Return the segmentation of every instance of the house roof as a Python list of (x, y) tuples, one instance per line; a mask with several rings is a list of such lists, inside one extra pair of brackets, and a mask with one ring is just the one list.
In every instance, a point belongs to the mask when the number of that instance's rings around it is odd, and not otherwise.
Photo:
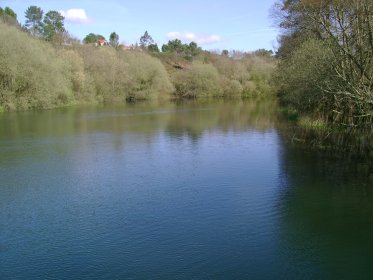
[(103, 43), (108, 42), (106, 40), (102, 39), (101, 39), (96, 42), (101, 43)]

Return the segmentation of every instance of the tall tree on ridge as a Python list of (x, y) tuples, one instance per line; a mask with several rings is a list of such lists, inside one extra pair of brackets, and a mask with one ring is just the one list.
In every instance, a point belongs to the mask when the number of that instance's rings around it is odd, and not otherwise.
[(29, 30), (32, 35), (37, 36), (41, 35), (43, 31), (43, 21), (42, 23), (43, 17), (43, 11), (40, 7), (34, 6), (30, 6), (25, 12), (25, 19), (26, 17), (25, 27)]
[(112, 32), (110, 35), (110, 45), (113, 47), (118, 47), (119, 43), (119, 36), (116, 32)]
[(140, 37), (140, 46), (143, 48), (148, 48), (148, 46), (154, 44), (154, 42), (153, 38), (149, 35), (148, 31), (145, 31), (144, 35)]
[(65, 32), (64, 23), (64, 18), (59, 12), (55, 11), (49, 11), (45, 16), (43, 21), (44, 25), (44, 36), (46, 40), (51, 41), (56, 34)]

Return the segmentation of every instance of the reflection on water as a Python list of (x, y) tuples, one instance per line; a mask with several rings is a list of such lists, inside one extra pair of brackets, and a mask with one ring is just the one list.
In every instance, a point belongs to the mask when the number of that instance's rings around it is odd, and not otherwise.
[(373, 275), (373, 215), (373, 196), (372, 163), (369, 159), (363, 160), (346, 155), (336, 154), (323, 152), (300, 150), (287, 146), (283, 152), (281, 165), (283, 169), (285, 191), (282, 195), (281, 204), (283, 211), (280, 236), (284, 242), (284, 257), (288, 259), (290, 264), (297, 260), (299, 274), (313, 275), (312, 279), (370, 279)]
[(371, 279), (373, 275), (373, 198), (371, 161), (344, 156), (297, 149), (284, 144), (277, 132), (276, 103), (272, 100), (253, 100), (249, 101), (195, 101), (159, 104), (144, 103), (115, 106), (98, 106), (0, 115), (0, 279), (60, 279), (189, 278), (312, 279)]

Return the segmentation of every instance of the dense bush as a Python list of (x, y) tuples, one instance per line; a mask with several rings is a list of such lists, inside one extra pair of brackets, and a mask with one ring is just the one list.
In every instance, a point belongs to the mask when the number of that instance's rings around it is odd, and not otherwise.
[(280, 0), (276, 6), (280, 26), (283, 30), (278, 56), (281, 60), (275, 76), (281, 101), (305, 115), (311, 115), (315, 118), (321, 118), (329, 124), (340, 127), (362, 128), (372, 130), (373, 110), (373, 43), (372, 39), (373, 15), (372, 11), (373, 7), (372, 0), (331, 1), (290, 1)]
[(224, 77), (222, 77), (220, 81), (221, 87), (222, 87), (223, 95), (226, 97), (241, 97), (243, 92), (243, 87), (239, 81), (237, 80), (231, 80)]
[(332, 83), (331, 70), (331, 66), (332, 54), (328, 49), (321, 41), (314, 39), (309, 39), (302, 44), (293, 54), (289, 59), (281, 61), (278, 68), (282, 70), (274, 74), (279, 92), (281, 102), (303, 112), (310, 114), (316, 112), (326, 115), (328, 108), (326, 106), (330, 101), (329, 99), (334, 97), (331, 95), (326, 95), (320, 88)]
[(195, 62), (187, 69), (182, 70), (176, 72), (173, 77), (173, 81), (176, 90), (175, 94), (180, 97), (189, 98), (205, 97), (222, 96), (222, 90), (219, 84), (219, 74), (217, 70), (213, 65), (209, 64), (203, 64), (199, 62)]
[(110, 101), (125, 101), (126, 97), (126, 88), (129, 78), (128, 64), (124, 61), (119, 59), (118, 55), (115, 49), (109, 48), (108, 47), (98, 48), (89, 45), (78, 48), (79, 52), (83, 58), (86, 71), (92, 78), (95, 93), (98, 100), (107, 102)]
[(176, 96), (189, 98), (215, 96), (234, 97), (262, 96), (273, 92), (272, 88), (269, 83), (274, 68), (275, 62), (274, 58), (270, 57), (261, 57), (250, 54), (245, 54), (240, 58), (235, 58), (206, 52), (196, 57), (192, 63), (183, 62), (178, 59), (172, 58), (176, 65), (181, 67), (181, 70), (171, 71), (176, 90)]
[(162, 95), (170, 94), (173, 90), (169, 77), (164, 67), (160, 61), (144, 53), (133, 51), (128, 51), (116, 50), (110, 47), (98, 48), (91, 46), (83, 46), (78, 49), (83, 58), (86, 70), (92, 77), (95, 90), (98, 99), (106, 102), (131, 100), (154, 99)]
[(1, 38), (7, 38), (0, 45), (0, 106), (5, 110), (23, 110), (55, 107), (68, 104), (74, 101), (71, 81), (68, 79), (69, 75), (69, 64), (57, 56), (56, 51), (48, 44), (38, 40), (30, 38), (27, 34), (21, 32), (15, 27), (5, 25), (0, 23), (0, 34)]
[(273, 89), (270, 85), (271, 76), (274, 70), (275, 64), (274, 58), (270, 57), (261, 56), (253, 55), (248, 55), (243, 59), (243, 63), (245, 64), (247, 71), (250, 75), (250, 79), (243, 81), (243, 96), (262, 96), (274, 93), (273, 92)]
[(136, 99), (155, 99), (161, 97), (166, 97), (175, 90), (170, 80), (169, 74), (166, 71), (162, 63), (157, 59), (148, 55), (149, 54), (138, 52), (122, 51), (118, 53), (122, 60), (128, 63), (129, 71), (129, 79), (127, 85), (127, 99), (133, 100)]
[(274, 58), (267, 56), (262, 56), (250, 54), (246, 54), (240, 58), (232, 58), (225, 56), (217, 56), (212, 59), (214, 65), (218, 70), (222, 80), (222, 85), (225, 96), (239, 95), (244, 97), (265, 95), (273, 92), (269, 82), (275, 65)]
[(79, 54), (79, 53), (71, 49), (69, 50), (65, 50), (61, 49), (58, 55), (67, 62), (69, 67), (68, 76), (72, 84), (72, 88), (74, 95), (76, 101), (80, 103), (91, 103), (96, 101), (95, 95), (94, 84), (93, 79), (85, 69), (83, 58)]

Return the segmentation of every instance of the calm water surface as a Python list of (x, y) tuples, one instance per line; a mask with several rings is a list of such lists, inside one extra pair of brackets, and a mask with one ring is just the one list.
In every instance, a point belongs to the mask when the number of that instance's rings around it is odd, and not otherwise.
[(159, 105), (143, 104), (103, 107), (70, 108), (40, 112), (30, 112), (0, 115), (0, 279), (373, 279), (373, 178), (370, 161), (341, 155), (323, 153), (290, 147), (280, 135), (272, 101), (228, 102), (200, 103), (191, 102)]

